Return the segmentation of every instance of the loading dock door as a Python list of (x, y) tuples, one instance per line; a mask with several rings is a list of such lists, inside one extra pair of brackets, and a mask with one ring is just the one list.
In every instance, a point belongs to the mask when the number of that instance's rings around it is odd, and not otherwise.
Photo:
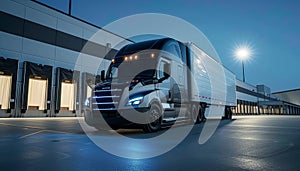
[(15, 107), (15, 97), (17, 80), (18, 62), (18, 60), (10, 59), (8, 58), (6, 59), (2, 57), (0, 57), (0, 103), (1, 107), (0, 109), (7, 109), (9, 113), (10, 111), (10, 109), (14, 109)]
[(29, 62), (24, 62), (24, 70), (22, 96), (22, 113), (25, 113), (27, 109), (34, 110), (50, 110), (51, 93), (52, 75), (52, 66), (37, 64)]
[(66, 110), (75, 112), (75, 110), (79, 108), (79, 104), (78, 89), (80, 72), (78, 71), (74, 71), (58, 67), (56, 72), (57, 76), (56, 81), (56, 96), (55, 111), (57, 114), (61, 110)]
[[(10, 107), (10, 102), (9, 104), (10, 100), (11, 92), (12, 80), (12, 76), (9, 75), (0, 75), (0, 109), (9, 109)], [(0, 73), (1, 74), (1, 71)]]
[(76, 84), (69, 80), (65, 80), (65, 81), (60, 84), (62, 84), (61, 89), (61, 99), (60, 110), (67, 110), (72, 111), (76, 110), (76, 104), (75, 106), (76, 100), (75, 102), (76, 96)]
[(28, 95), (28, 108), (26, 109), (33, 110), (46, 110), (47, 108), (47, 79), (43, 79), (39, 77), (35, 76), (36, 77), (29, 78)]

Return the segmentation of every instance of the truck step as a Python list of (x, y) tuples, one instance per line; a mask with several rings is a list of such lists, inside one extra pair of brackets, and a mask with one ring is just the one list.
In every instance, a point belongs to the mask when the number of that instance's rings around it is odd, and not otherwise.
[(176, 120), (181, 121), (181, 120), (185, 120), (188, 118), (184, 117), (180, 117), (174, 118), (176, 117), (173, 117), (169, 118), (163, 118), (163, 122), (166, 122), (164, 123), (169, 122), (175, 122)]

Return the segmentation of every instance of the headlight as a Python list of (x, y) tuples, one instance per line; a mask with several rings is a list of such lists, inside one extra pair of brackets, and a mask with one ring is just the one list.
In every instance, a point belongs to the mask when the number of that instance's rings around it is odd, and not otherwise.
[(137, 98), (130, 99), (127, 104), (129, 107), (130, 105), (135, 106), (141, 104), (143, 100), (143, 97), (135, 97)]

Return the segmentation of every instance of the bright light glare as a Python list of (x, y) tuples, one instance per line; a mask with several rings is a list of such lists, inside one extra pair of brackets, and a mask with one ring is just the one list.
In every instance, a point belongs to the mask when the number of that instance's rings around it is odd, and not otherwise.
[(249, 48), (245, 47), (241, 47), (236, 50), (235, 55), (238, 59), (243, 61), (248, 59), (251, 55), (251, 50)]
[(236, 55), (242, 59), (249, 57), (249, 50), (245, 48), (240, 48), (242, 49), (238, 49), (236, 53)]

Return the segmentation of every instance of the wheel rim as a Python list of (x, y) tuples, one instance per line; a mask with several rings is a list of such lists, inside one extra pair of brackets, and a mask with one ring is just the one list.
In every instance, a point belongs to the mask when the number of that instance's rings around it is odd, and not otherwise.
[(155, 128), (155, 130), (158, 126), (159, 128), (160, 122), (160, 114), (158, 109), (156, 108), (158, 107), (155, 107), (151, 110), (150, 115), (150, 119), (151, 123), (149, 125), (152, 127), (150, 128)]

